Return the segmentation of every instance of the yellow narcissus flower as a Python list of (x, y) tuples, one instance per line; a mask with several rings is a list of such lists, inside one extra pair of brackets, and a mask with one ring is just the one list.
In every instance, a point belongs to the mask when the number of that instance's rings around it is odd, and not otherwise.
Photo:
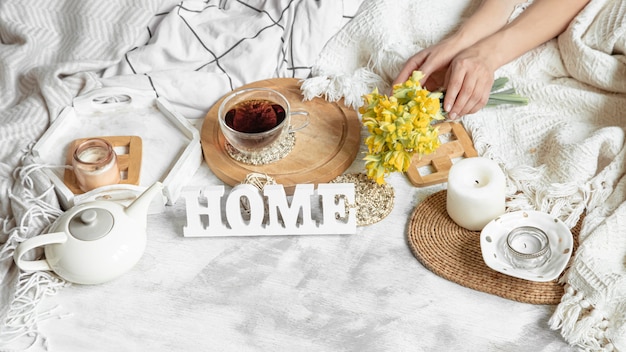
[(384, 184), (386, 176), (392, 172), (406, 172), (410, 166), (411, 160), (414, 154), (425, 155), (434, 152), (440, 145), (438, 130), (431, 122), (444, 119), (440, 101), (441, 93), (432, 93), (422, 87), (419, 81), (424, 75), (419, 71), (415, 71), (407, 82), (393, 86), (393, 96), (380, 95), (376, 88), (372, 93), (363, 96), (364, 105), (359, 108), (362, 118), (362, 122), (370, 135), (364, 140), (369, 152), (364, 159), (367, 176), (380, 184)]
[[(441, 108), (442, 92), (431, 92), (421, 86), (420, 80), (424, 77), (423, 73), (415, 70), (406, 82), (394, 85), (392, 96), (381, 95), (376, 88), (372, 93), (363, 96), (364, 105), (358, 109), (362, 117), (362, 122), (370, 135), (364, 140), (369, 152), (364, 159), (367, 176), (380, 184), (385, 184), (385, 176), (395, 171), (406, 172), (410, 166), (411, 160), (414, 154), (425, 155), (432, 153), (440, 146), (439, 136), (437, 128), (432, 121), (445, 120), (445, 114)], [(502, 89), (509, 79), (499, 78), (494, 81), (487, 106), (491, 106), (504, 104), (525, 105), (529, 100), (516, 94), (514, 89)]]

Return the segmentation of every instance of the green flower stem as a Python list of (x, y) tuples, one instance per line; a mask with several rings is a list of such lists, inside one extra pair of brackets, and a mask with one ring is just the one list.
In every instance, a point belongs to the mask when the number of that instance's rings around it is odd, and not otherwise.
[(491, 89), (491, 93), (492, 92), (502, 89), (508, 82), (510, 80), (506, 77), (500, 77), (496, 79), (495, 79)]
[(502, 90), (506, 84), (509, 80), (505, 77), (498, 77), (493, 83), (490, 96), (486, 106), (494, 106), (506, 104), (517, 105), (528, 105), (528, 99), (515, 93), (515, 89), (513, 88)]
[(486, 106), (494, 106), (506, 104), (517, 105), (528, 105), (528, 99), (519, 95), (515, 94), (491, 94)]
[[(504, 77), (500, 77), (495, 80), (486, 106), (490, 107), (507, 104), (512, 105), (527, 105), (529, 101), (528, 98), (522, 96), (517, 94), (514, 88), (510, 88), (502, 90), (503, 86), (508, 82), (508, 78)], [(441, 103), (443, 104), (444, 94), (440, 98)]]

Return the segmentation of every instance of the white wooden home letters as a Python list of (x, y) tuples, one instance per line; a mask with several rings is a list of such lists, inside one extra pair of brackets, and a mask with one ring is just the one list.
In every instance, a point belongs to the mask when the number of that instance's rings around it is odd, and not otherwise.
[(292, 197), (287, 197), (283, 186), (279, 184), (265, 185), (262, 192), (251, 184), (240, 184), (234, 187), (224, 200), (225, 189), (223, 185), (184, 189), (181, 195), (186, 201), (187, 225), (182, 229), (185, 237), (251, 236), (274, 235), (352, 234), (356, 233), (355, 187), (353, 183), (330, 183), (317, 185), (317, 189), (311, 184), (297, 184)]

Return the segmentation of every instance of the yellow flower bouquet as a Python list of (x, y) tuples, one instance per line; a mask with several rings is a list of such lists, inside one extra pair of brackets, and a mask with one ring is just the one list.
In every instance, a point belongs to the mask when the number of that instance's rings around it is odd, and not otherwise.
[(396, 171), (407, 171), (413, 155), (417, 153), (424, 155), (434, 152), (440, 145), (437, 127), (431, 123), (436, 120), (444, 120), (445, 116), (442, 112), (440, 98), (444, 93), (430, 92), (422, 87), (419, 81), (424, 77), (420, 71), (414, 71), (411, 77), (405, 83), (394, 86), (392, 96), (380, 95), (377, 89), (363, 97), (364, 105), (358, 109), (362, 116), (362, 122), (367, 128), (370, 135), (364, 140), (368, 148), (368, 155), (364, 158), (367, 176), (380, 184), (385, 184), (385, 176)]
[[(379, 184), (385, 184), (385, 177), (389, 174), (396, 171), (407, 172), (414, 154), (425, 155), (432, 153), (440, 146), (438, 129), (435, 122), (445, 120), (446, 114), (441, 108), (444, 92), (431, 92), (421, 86), (420, 81), (424, 76), (421, 71), (414, 71), (411, 77), (405, 83), (394, 85), (392, 96), (381, 95), (376, 88), (372, 93), (363, 96), (364, 104), (358, 109), (362, 117), (362, 122), (369, 132), (369, 136), (365, 140), (368, 150), (365, 160), (366, 173), (369, 178), (374, 180)], [(513, 104), (522, 105), (527, 103), (527, 99), (516, 94), (513, 89), (501, 90), (509, 79), (503, 78), (497, 78), (494, 83), (488, 106), (504, 104)]]

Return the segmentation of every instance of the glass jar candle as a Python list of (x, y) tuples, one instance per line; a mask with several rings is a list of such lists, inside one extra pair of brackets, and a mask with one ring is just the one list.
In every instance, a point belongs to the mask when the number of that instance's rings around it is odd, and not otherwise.
[(116, 184), (120, 182), (120, 172), (117, 163), (117, 157), (112, 145), (108, 141), (98, 138), (91, 138), (82, 142), (77, 145), (73, 154), (72, 163), (78, 186), (83, 192), (87, 192), (96, 188), (107, 185)]
[(521, 269), (532, 269), (540, 267), (547, 262), (551, 255), (549, 239), (546, 233), (541, 229), (531, 226), (522, 226), (514, 229), (508, 233), (505, 243), (505, 255), (513, 267)]

